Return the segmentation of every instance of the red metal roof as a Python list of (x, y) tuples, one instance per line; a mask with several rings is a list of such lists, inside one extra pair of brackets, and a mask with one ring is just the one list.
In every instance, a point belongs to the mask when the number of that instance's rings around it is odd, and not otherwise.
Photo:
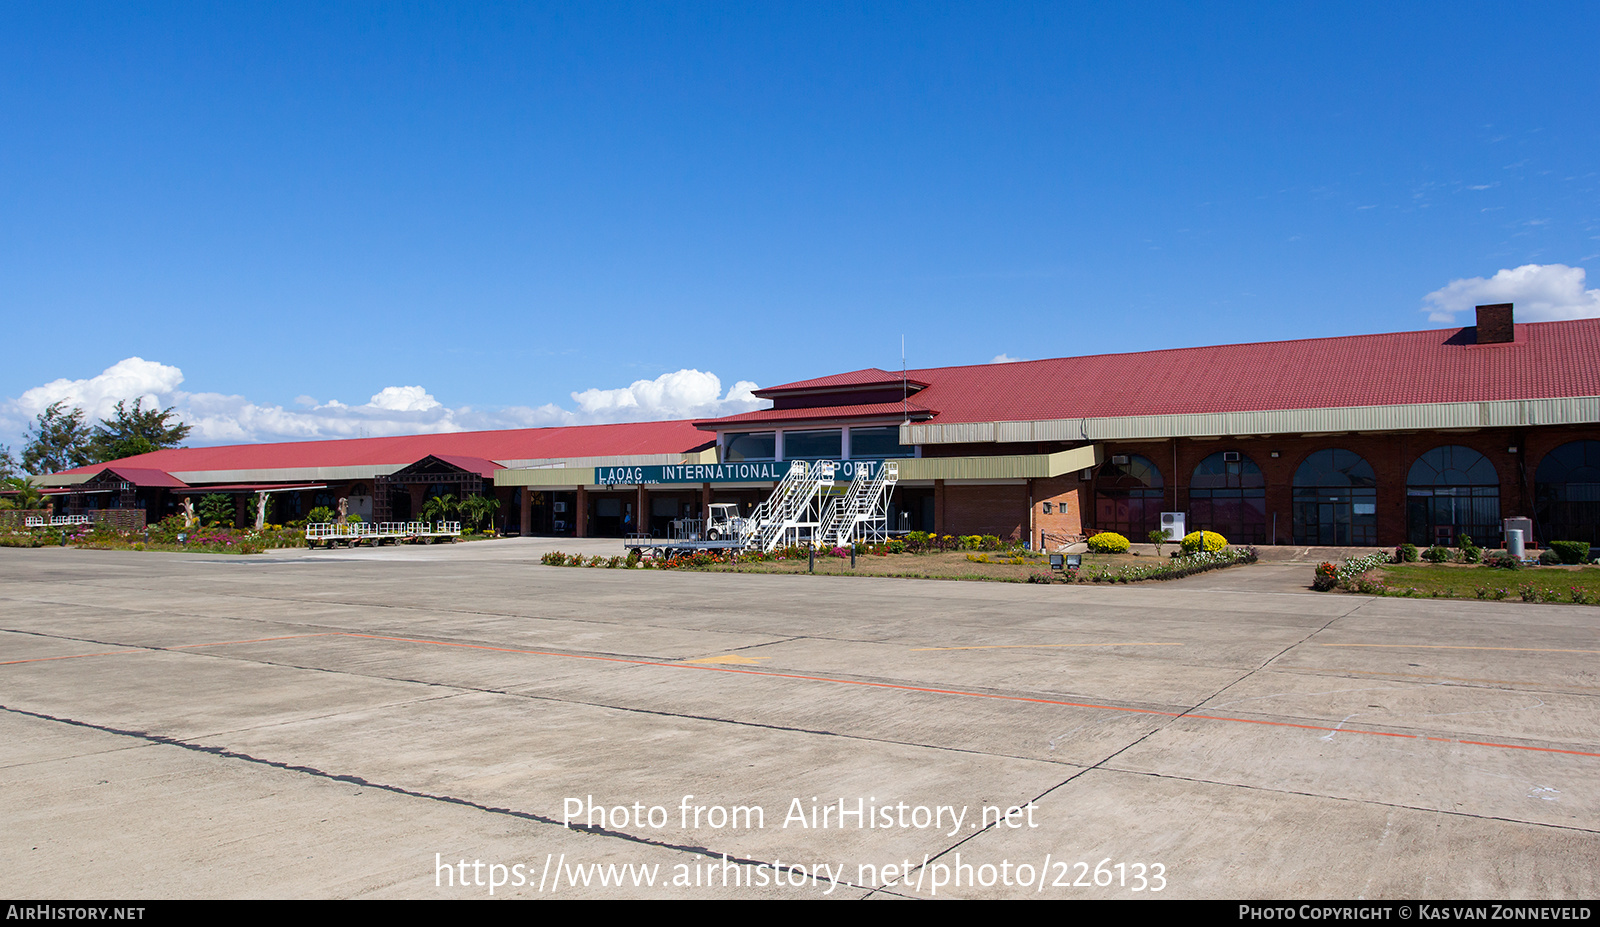
[[(1515, 325), (1515, 342), (1476, 345), (1474, 328), (1420, 331), (1181, 349), (908, 371), (911, 376), (930, 385), (916, 394), (918, 403), (936, 411), (935, 423), (1014, 421), (1529, 399), (1600, 395), (1600, 318)], [(803, 420), (841, 411), (810, 408), (759, 413), (764, 421)], [(746, 415), (701, 422), (708, 427), (749, 421)]]
[[(788, 392), (817, 391), (832, 388), (851, 388), (898, 385), (902, 384), (902, 375), (875, 368), (866, 368), (856, 371), (789, 383), (752, 391), (752, 395), (763, 398), (770, 398), (774, 395)], [(921, 387), (924, 383), (914, 378), (908, 378), (909, 385)]]
[(776, 409), (759, 410), (707, 421), (700, 424), (718, 426), (823, 419), (881, 417), (899, 418), (906, 412), (915, 421), (925, 420), (932, 414), (930, 410), (917, 403), (890, 402), (847, 406), (827, 406), (780, 410)]
[[(453, 455), (493, 461), (686, 453), (707, 446), (711, 439), (687, 420), (473, 432), (160, 450), (118, 461), (117, 467), (151, 468), (171, 472), (288, 469), (373, 465), (407, 465), (425, 457)], [(107, 465), (103, 464), (69, 470), (63, 473), (97, 473)]]
[(466, 471), (478, 474), (486, 478), (492, 478), (494, 471), (505, 468), (496, 462), (481, 457), (447, 454), (433, 454), (434, 458)]
[[(174, 477), (163, 469), (133, 467), (119, 463), (112, 465), (99, 465), (100, 470), (109, 471), (122, 479), (139, 487), (172, 488), (188, 488), (188, 484)], [(97, 467), (90, 467), (85, 469), (95, 471)], [(128, 460), (135, 460), (138, 458), (128, 458)]]

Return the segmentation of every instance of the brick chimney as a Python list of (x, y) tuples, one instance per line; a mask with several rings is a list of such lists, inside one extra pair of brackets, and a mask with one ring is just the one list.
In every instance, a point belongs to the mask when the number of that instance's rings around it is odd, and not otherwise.
[(1476, 307), (1476, 342), (1480, 344), (1503, 343), (1514, 341), (1513, 303), (1481, 305)]

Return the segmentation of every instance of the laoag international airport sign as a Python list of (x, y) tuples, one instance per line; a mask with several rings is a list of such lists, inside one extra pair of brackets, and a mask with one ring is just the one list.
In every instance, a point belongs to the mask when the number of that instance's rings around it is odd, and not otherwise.
[[(625, 485), (690, 484), (728, 482), (762, 482), (783, 480), (793, 461), (769, 461), (708, 464), (684, 464), (595, 468), (595, 485)], [(863, 470), (870, 476), (883, 464), (881, 459), (836, 461), (835, 481), (848, 481), (853, 479), (856, 473)]]

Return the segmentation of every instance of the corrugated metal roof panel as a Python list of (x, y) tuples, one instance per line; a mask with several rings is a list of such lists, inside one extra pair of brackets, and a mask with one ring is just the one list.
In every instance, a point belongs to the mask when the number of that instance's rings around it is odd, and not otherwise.
[[(1227, 413), (1553, 399), (1600, 395), (1600, 318), (1516, 325), (1515, 342), (1477, 346), (1472, 328), (1435, 330), (1191, 348), (909, 371), (909, 375), (930, 385), (916, 394), (918, 404), (937, 412), (933, 425), (915, 427), (925, 430), (954, 424), (1223, 414)], [(811, 409), (768, 414), (766, 420), (777, 421), (782, 415), (814, 417), (824, 413)], [(945, 432), (947, 441), (993, 439)], [(1082, 437), (1062, 426), (1060, 441)]]
[[(521, 459), (679, 454), (696, 451), (707, 444), (709, 437), (688, 420), (473, 432), (160, 450), (115, 462), (120, 466), (160, 469), (170, 473), (287, 471), (306, 474), (302, 478), (321, 480), (340, 477), (309, 474), (309, 470), (356, 468), (350, 472), (357, 477), (389, 472), (429, 456), (457, 455), (493, 461)], [(65, 471), (62, 475), (99, 472), (105, 464)], [(247, 481), (256, 477), (230, 478), (230, 481)]]

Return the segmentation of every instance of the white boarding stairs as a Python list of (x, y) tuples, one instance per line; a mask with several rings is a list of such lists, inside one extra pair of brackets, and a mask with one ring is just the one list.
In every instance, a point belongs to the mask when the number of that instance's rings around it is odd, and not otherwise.
[(820, 503), (822, 489), (833, 486), (835, 466), (833, 461), (819, 461), (808, 466), (805, 461), (794, 461), (785, 477), (778, 484), (770, 497), (745, 520), (740, 539), (746, 547), (753, 547), (765, 552), (773, 550), (786, 539), (791, 543), (797, 543), (800, 529), (816, 529), (821, 522)]
[(869, 475), (866, 467), (859, 468), (842, 500), (837, 499), (828, 507), (816, 536), (819, 544), (826, 547), (843, 546), (862, 536), (880, 540), (887, 537), (889, 501), (898, 479), (898, 462), (886, 461)]

